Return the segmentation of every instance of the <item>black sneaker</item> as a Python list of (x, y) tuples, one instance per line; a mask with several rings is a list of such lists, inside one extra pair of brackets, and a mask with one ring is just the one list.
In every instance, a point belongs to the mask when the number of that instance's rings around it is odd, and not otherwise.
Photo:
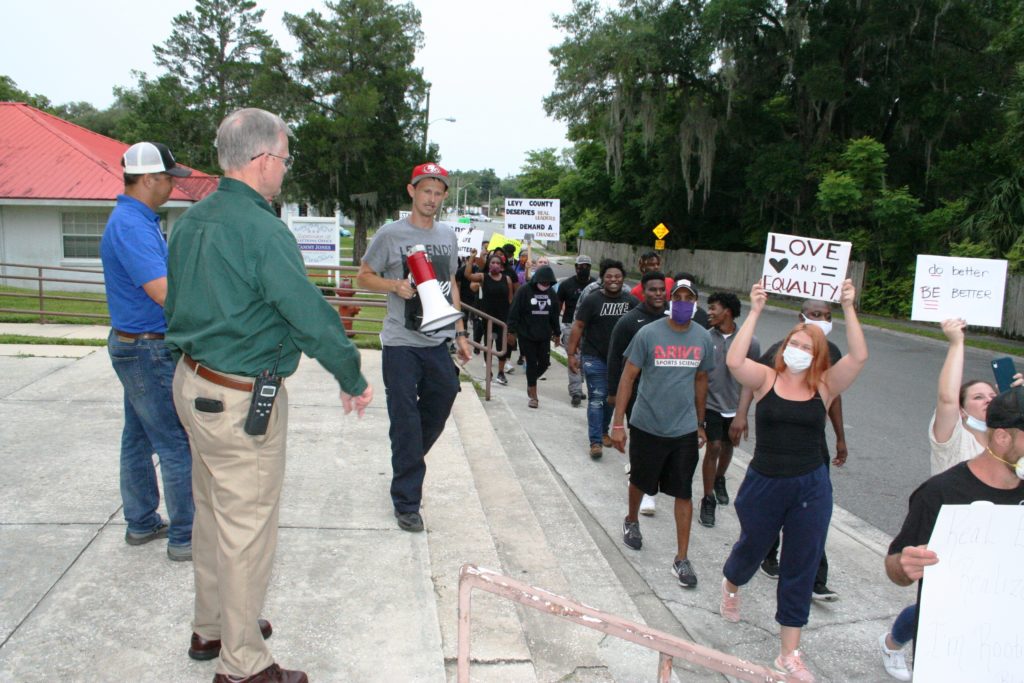
[(571, 398), (571, 403), (572, 407), (579, 407), (581, 404), (582, 398), (578, 395), (573, 395)]
[(826, 602), (833, 602), (839, 599), (838, 594), (830, 589), (823, 583), (815, 583), (812, 594), (812, 599), (817, 601)]
[(642, 535), (639, 526), (639, 522), (630, 522), (624, 519), (623, 526), (623, 541), (626, 546), (636, 550), (640, 550), (642, 546)]
[(154, 540), (167, 537), (169, 527), (166, 522), (161, 522), (159, 525), (149, 532), (141, 534), (136, 534), (126, 530), (125, 536), (125, 540), (128, 545), (137, 546), (145, 544)]
[(728, 505), (730, 499), (726, 488), (724, 475), (723, 477), (716, 477), (714, 483), (714, 492), (718, 505)]
[(773, 555), (769, 555), (761, 564), (760, 567), (763, 574), (772, 579), (779, 579), (779, 565), (777, 557)]
[(525, 359), (522, 355), (517, 359), (516, 365), (521, 366), (525, 365)]
[(424, 528), (423, 520), (421, 516), (418, 512), (409, 512), (401, 513), (396, 510), (394, 514), (399, 527), (403, 530), (411, 532), (422, 532)]
[(502, 385), (507, 385), (508, 381), (504, 373), (499, 371), (495, 379), (496, 382)]
[(714, 496), (710, 494), (701, 498), (699, 520), (700, 524), (710, 528), (715, 526), (715, 517), (716, 501)]
[(697, 577), (689, 560), (675, 560), (672, 566), (672, 572), (677, 578), (680, 585), (686, 588), (694, 588), (697, 584)]

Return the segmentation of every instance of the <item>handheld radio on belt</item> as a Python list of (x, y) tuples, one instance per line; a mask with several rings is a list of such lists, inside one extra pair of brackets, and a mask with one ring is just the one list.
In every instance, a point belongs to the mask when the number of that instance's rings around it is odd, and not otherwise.
[(283, 344), (279, 344), (278, 353), (273, 370), (269, 372), (265, 370), (254, 379), (252, 396), (249, 411), (244, 426), (244, 430), (247, 434), (256, 436), (265, 434), (267, 430), (271, 413), (282, 379), (276, 375), (282, 352)]

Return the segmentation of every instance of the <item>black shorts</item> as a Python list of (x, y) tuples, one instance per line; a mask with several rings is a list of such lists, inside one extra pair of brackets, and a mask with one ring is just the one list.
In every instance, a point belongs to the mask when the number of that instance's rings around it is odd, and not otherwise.
[(720, 413), (711, 409), (706, 409), (705, 414), (706, 425), (705, 430), (706, 435), (709, 442), (729, 440), (729, 430), (733, 421), (732, 417), (725, 417)]
[(656, 495), (659, 491), (673, 497), (686, 500), (692, 499), (692, 480), (699, 460), (697, 431), (677, 437), (659, 437), (630, 425), (629, 446), (630, 469), (629, 482), (648, 495)]

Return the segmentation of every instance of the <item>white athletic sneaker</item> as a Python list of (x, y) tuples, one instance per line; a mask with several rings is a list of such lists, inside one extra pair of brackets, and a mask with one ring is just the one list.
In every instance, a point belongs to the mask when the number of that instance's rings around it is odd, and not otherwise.
[(654, 516), (656, 509), (656, 497), (644, 494), (642, 500), (639, 510), (639, 513), (646, 516)]
[(912, 676), (903, 651), (899, 649), (895, 650), (889, 649), (886, 644), (887, 633), (881, 635), (879, 639), (879, 643), (882, 653), (882, 661), (885, 669), (890, 676), (897, 680), (904, 681), (912, 681)]

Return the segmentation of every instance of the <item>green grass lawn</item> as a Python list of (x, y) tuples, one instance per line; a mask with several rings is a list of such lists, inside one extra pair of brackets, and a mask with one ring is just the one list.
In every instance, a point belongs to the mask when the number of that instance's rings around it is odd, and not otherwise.
[[(44, 298), (43, 310), (49, 313), (80, 314), (94, 314), (103, 316), (103, 319), (72, 315), (45, 315), (45, 322), (55, 322), (77, 324), (105, 324), (109, 322), (105, 296), (99, 293), (56, 291), (45, 290), (45, 297), (72, 297), (86, 301), (70, 301), (59, 299)], [(39, 311), (39, 301), (34, 290), (30, 290), (10, 287), (0, 287), (0, 309), (22, 309), (26, 312), (0, 312), (0, 322), (42, 322), (39, 314), (27, 311)], [(15, 296), (19, 294), (31, 296)]]

